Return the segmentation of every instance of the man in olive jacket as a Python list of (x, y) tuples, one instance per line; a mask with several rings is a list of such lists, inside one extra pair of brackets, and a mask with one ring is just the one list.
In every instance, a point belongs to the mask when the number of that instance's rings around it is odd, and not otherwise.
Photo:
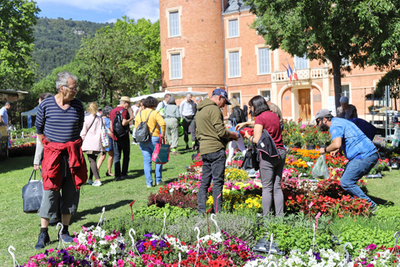
[(196, 123), (196, 135), (200, 143), (200, 153), (202, 157), (203, 164), (202, 171), (202, 177), (198, 195), (198, 213), (205, 213), (206, 209), (207, 193), (211, 183), (211, 179), (213, 178), (213, 190), (214, 212), (219, 212), (222, 208), (222, 191), (224, 183), (226, 154), (225, 151), (228, 140), (237, 140), (239, 135), (235, 132), (231, 132), (226, 129), (224, 125), (223, 116), (220, 108), (223, 108), (226, 104), (230, 105), (226, 91), (220, 88), (218, 88), (213, 91), (211, 99), (205, 99), (197, 106)]

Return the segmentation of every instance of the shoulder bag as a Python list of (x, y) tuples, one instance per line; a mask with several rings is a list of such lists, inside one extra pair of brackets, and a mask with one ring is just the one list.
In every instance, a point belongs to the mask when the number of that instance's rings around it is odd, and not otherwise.
[[(27, 213), (30, 212), (37, 212), (40, 208), (44, 190), (42, 180), (36, 180), (36, 170), (33, 170), (29, 179), (28, 184), (25, 185), (22, 189), (23, 207), (23, 211)], [(40, 168), (40, 170), (40, 175), (42, 172)], [(32, 181), (32, 177), (33, 175), (34, 179)]]

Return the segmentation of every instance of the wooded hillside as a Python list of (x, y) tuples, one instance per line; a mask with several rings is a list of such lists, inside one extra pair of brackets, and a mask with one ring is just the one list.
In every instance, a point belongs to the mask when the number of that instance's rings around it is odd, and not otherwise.
[(105, 26), (113, 26), (113, 24), (105, 23), (104, 24), (85, 21), (81, 21), (65, 20), (61, 18), (56, 19), (40, 18), (34, 28), (35, 47), (32, 56), (35, 63), (38, 64), (38, 69), (36, 72), (36, 81), (40, 80), (52, 72), (53, 69), (70, 63), (75, 56), (76, 52), (80, 47), (82, 38), (89, 36), (94, 36), (96, 30)]

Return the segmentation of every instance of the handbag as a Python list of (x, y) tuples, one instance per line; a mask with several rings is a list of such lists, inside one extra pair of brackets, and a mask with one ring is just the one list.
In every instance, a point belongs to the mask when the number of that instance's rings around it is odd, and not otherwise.
[(243, 170), (247, 170), (254, 169), (256, 172), (259, 168), (259, 159), (258, 150), (255, 146), (255, 144), (252, 144), (245, 154), (245, 157), (242, 164), (242, 168)]
[(108, 133), (108, 129), (106, 128), (102, 119), (101, 118), (102, 123), (100, 136), (101, 140), (101, 141), (103, 148), (108, 148), (110, 146), (110, 142)]
[[(40, 208), (44, 190), (42, 180), (36, 180), (36, 170), (33, 170), (29, 179), (28, 184), (25, 185), (22, 189), (23, 207), (23, 211), (28, 213), (29, 212), (37, 212)], [(32, 181), (32, 177), (33, 175), (34, 179)], [(40, 168), (40, 175), (41, 173), (42, 172)]]
[(165, 144), (165, 139), (160, 137), (152, 156), (151, 160), (155, 163), (158, 164), (164, 164), (168, 162), (169, 160), (170, 146), (169, 144)]

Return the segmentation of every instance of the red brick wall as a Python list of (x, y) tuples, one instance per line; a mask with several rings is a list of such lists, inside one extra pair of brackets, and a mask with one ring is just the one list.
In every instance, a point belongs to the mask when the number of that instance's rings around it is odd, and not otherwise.
[[(221, 5), (221, 0), (198, 0), (194, 1), (178, 0), (160, 0), (160, 16), (162, 61), (163, 87), (169, 87), (184, 86), (184, 87), (208, 85), (214, 87), (223, 86), (223, 57)], [(169, 63), (167, 60), (167, 49), (184, 48), (185, 52), (185, 58), (182, 58), (182, 79), (169, 81)], [(181, 21), (181, 37), (168, 38), (168, 23), (166, 15), (166, 9), (178, 7), (182, 6)]]

